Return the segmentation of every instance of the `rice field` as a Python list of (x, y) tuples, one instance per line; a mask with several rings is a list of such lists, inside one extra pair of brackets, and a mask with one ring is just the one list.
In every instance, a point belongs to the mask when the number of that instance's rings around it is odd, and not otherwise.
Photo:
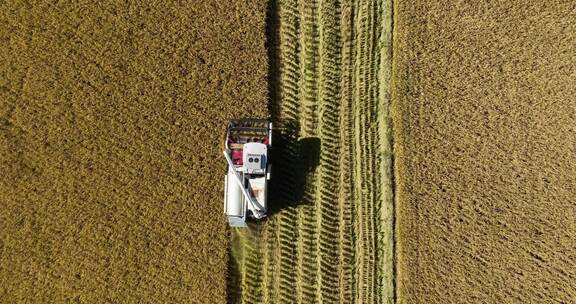
[(275, 210), (265, 223), (233, 231), (230, 293), (231, 301), (241, 303), (391, 303), (394, 297), (393, 280), (393, 255), (390, 135), (388, 110), (390, 69), (391, 9), (389, 1), (282, 1), (271, 3), (269, 10), (269, 55), (271, 59), (271, 113), (279, 132), (276, 149), (280, 151), (275, 158), (270, 203)]
[[(0, 303), (501, 303), (572, 303), (576, 297), (576, 184), (575, 89), (576, 3), (564, 0), (544, 1), (347, 0), (155, 1), (8, 1), (0, 3)], [(268, 218), (245, 229), (228, 230), (222, 211), (224, 161), (221, 157), (223, 135), (228, 118), (270, 117), (276, 127)]]

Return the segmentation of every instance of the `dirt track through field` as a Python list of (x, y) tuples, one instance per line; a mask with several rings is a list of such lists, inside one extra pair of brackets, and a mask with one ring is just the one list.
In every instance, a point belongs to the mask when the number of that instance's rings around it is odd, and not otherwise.
[(280, 133), (275, 142), (279, 154), (275, 155), (270, 203), (274, 213), (264, 224), (255, 225), (249, 230), (235, 230), (233, 254), (238, 280), (231, 293), (241, 303), (390, 303), (393, 296), (392, 277), (392, 204), (390, 188), (390, 136), (388, 126), (388, 82), (390, 75), (389, 54), (391, 9), (387, 1), (287, 1), (271, 2), (269, 17), (271, 58), (278, 74), (271, 76), (273, 85), (280, 93), (272, 98), (271, 111)]

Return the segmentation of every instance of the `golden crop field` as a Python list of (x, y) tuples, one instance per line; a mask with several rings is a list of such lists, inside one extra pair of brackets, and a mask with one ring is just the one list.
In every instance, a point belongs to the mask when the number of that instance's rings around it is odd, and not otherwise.
[(390, 130), (388, 112), (390, 67), (391, 12), (390, 1), (281, 1), (270, 4), (268, 26), (271, 80), (271, 113), (281, 136), (276, 142), (271, 195), (272, 214), (265, 223), (256, 224), (249, 229), (238, 229), (233, 232), (231, 298), (237, 303), (392, 303), (394, 295), (393, 282), (393, 256)]
[(0, 303), (225, 303), (226, 296), (227, 250), (229, 235), (222, 212), (224, 162), (220, 157), (226, 121), (232, 117), (267, 117), (267, 103), (264, 1), (244, 1), (233, 3), (217, 1), (15, 1), (0, 1)]
[(576, 3), (572, 1), (468, 1), (403, 0), (395, 2), (393, 111), (397, 189), (395, 198), (397, 205), (398, 303), (573, 303), (576, 299), (576, 49)]
[[(576, 2), (564, 0), (540, 1), (355, 0), (141, 1), (7, 1), (0, 3), (0, 303), (484, 303), (574, 303), (576, 293)], [(245, 229), (229, 229), (222, 211), (225, 165), (222, 153), (226, 123), (230, 118), (271, 118), (275, 127), (268, 218)]]

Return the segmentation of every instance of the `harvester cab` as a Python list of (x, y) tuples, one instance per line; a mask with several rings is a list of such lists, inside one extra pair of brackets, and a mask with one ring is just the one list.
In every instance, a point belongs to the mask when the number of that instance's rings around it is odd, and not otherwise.
[(266, 216), (267, 208), (267, 192), (271, 166), (269, 158), (269, 153), (272, 146), (272, 124), (266, 120), (256, 119), (239, 119), (229, 121), (226, 135), (224, 156), (228, 164), (227, 174), (225, 175), (224, 212), (231, 227), (246, 227), (246, 221), (251, 219), (256, 220), (262, 219)]

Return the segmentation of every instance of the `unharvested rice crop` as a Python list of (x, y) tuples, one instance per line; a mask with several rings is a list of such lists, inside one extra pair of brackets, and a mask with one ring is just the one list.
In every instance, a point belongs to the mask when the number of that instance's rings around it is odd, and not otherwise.
[(232, 117), (267, 117), (265, 31), (265, 1), (0, 1), (0, 303), (224, 303), (226, 299), (227, 246), (229, 239), (222, 211), (222, 181), (219, 176), (225, 169), (220, 150), (226, 120)]
[(248, 229), (234, 231), (231, 266), (234, 272), (230, 290), (232, 301), (242, 303), (392, 303), (394, 290), (392, 286), (393, 247), (392, 228), (392, 200), (390, 172), (390, 135), (388, 114), (391, 29), (391, 9), (389, 1), (298, 1), (283, 0), (270, 2), (268, 21), (269, 34), (271, 114), (279, 130), (279, 138), (276, 142), (270, 203), (273, 209), (269, 219)]
[(397, 191), (398, 303), (575, 303), (576, 294), (576, 1), (469, 1), (395, 0), (393, 111)]

